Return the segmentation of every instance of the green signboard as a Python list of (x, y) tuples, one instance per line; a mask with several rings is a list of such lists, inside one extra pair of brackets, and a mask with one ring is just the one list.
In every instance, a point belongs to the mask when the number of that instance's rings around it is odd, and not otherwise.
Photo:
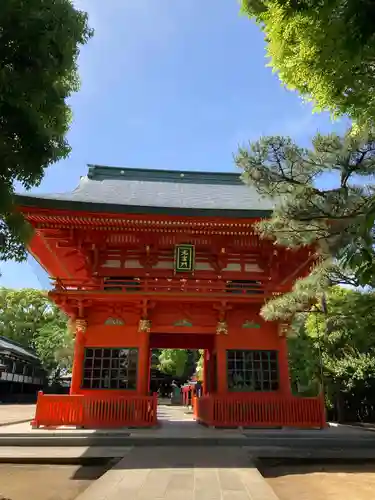
[(183, 244), (181, 245), (176, 245), (175, 250), (175, 272), (193, 272), (195, 263), (195, 250), (194, 245)]
[(253, 321), (247, 320), (242, 324), (242, 328), (256, 328), (256, 329), (260, 328), (260, 325)]

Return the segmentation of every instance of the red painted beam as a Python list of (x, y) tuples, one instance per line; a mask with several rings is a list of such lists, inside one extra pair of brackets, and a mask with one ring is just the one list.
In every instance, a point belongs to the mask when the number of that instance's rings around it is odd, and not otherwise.
[(210, 335), (208, 334), (196, 334), (192, 333), (180, 334), (182, 333), (174, 334), (159, 334), (151, 333), (150, 338), (150, 349), (155, 349), (157, 348), (162, 349), (213, 349), (215, 344), (215, 334)]

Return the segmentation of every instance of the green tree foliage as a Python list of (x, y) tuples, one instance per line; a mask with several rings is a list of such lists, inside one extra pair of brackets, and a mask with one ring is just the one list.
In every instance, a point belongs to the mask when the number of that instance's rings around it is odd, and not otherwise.
[(374, 124), (375, 112), (375, 67), (373, 63), (375, 56), (375, 21), (373, 0), (242, 0), (242, 10), (250, 17), (257, 21), (265, 33), (270, 64), (281, 80), (289, 89), (296, 90), (307, 99), (314, 102), (317, 110), (329, 110), (334, 115), (348, 115), (361, 126)]
[(196, 366), (196, 374), (199, 380), (203, 380), (204, 376), (203, 370), (204, 366), (204, 350), (199, 350), (198, 355), (198, 360)]
[(22, 242), (30, 235), (30, 228), (26, 227), (20, 216), (14, 213), (12, 201), (16, 182), (20, 184), (26, 189), (39, 185), (47, 167), (68, 155), (70, 150), (66, 137), (71, 118), (71, 111), (66, 101), (72, 93), (78, 90), (77, 59), (80, 46), (85, 44), (93, 33), (88, 27), (86, 14), (74, 8), (72, 0), (0, 0), (0, 121), (0, 260), (13, 259), (19, 261), (26, 257)]
[[(262, 238), (272, 238), (276, 244), (290, 248), (296, 248), (308, 245), (315, 247), (319, 259), (315, 268), (308, 277), (297, 281), (292, 292), (270, 301), (261, 311), (267, 320), (290, 318), (294, 312), (308, 310), (312, 303), (332, 284), (347, 283), (354, 285), (373, 285), (375, 281), (374, 230), (375, 197), (373, 183), (366, 184), (375, 171), (375, 136), (354, 134), (349, 131), (343, 138), (333, 134), (325, 136), (318, 134), (313, 140), (312, 149), (301, 148), (287, 137), (266, 137), (245, 147), (240, 148), (235, 158), (236, 165), (243, 170), (243, 180), (256, 188), (259, 194), (270, 198), (274, 201), (275, 207), (271, 218), (262, 221), (255, 227)], [(331, 180), (337, 182), (333, 188), (319, 188), (319, 182), (324, 174), (330, 174)]]
[(36, 353), (47, 371), (52, 374), (55, 380), (58, 378), (62, 370), (68, 370), (72, 367), (74, 347), (74, 342), (71, 333), (67, 327), (67, 319), (61, 315), (57, 315), (55, 320), (44, 325), (38, 332), (34, 341)]
[(69, 332), (67, 318), (54, 304), (50, 302), (46, 293), (40, 290), (28, 289), (13, 290), (0, 287), (0, 335), (15, 341), (27, 348), (35, 351), (48, 372), (55, 372), (61, 369), (70, 367), (73, 348), (73, 342)]
[(200, 353), (204, 351), (175, 349), (161, 349), (158, 354), (159, 363), (158, 368), (161, 371), (167, 374), (176, 376), (176, 377), (188, 379), (197, 371), (200, 361)]
[(19, 343), (27, 348), (33, 349), (36, 333), (47, 323), (53, 321), (56, 316), (57, 312), (54, 306), (49, 301), (46, 293), (40, 290), (28, 289), (13, 290), (12, 289), (0, 288), (0, 335), (7, 337)]
[(375, 294), (360, 292), (339, 287), (333, 287), (327, 295), (327, 314), (323, 314), (318, 309), (308, 314), (299, 315), (294, 322), (292, 334), (288, 341), (289, 345), (291, 374), (294, 385), (304, 392), (317, 391), (317, 387), (324, 383), (328, 399), (332, 403), (336, 403), (342, 394), (362, 395), (375, 390)]
[(308, 394), (312, 390), (312, 395), (316, 395), (320, 392), (321, 382), (319, 345), (314, 343), (315, 336), (311, 337), (306, 330), (307, 313), (303, 313), (295, 316), (289, 331), (288, 341), (289, 365), (292, 384), (294, 391)]
[(188, 361), (188, 354), (187, 350), (179, 349), (163, 349), (160, 354), (159, 359), (159, 370), (166, 374), (173, 375), (177, 377), (181, 377), (185, 373), (185, 369)]

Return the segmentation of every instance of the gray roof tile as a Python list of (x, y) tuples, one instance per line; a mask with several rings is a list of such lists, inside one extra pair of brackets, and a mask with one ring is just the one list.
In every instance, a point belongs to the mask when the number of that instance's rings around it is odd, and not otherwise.
[(36, 355), (30, 351), (24, 348), (11, 340), (4, 337), (0, 337), (0, 352), (9, 351), (13, 353), (17, 354), (21, 357), (27, 357), (29, 358), (38, 359)]
[(81, 178), (79, 185), (73, 192), (60, 194), (34, 195), (39, 199), (81, 203), (92, 205), (96, 204), (122, 207), (132, 207), (169, 208), (173, 215), (173, 209), (235, 211), (271, 211), (274, 205), (271, 200), (260, 197), (254, 188), (246, 185), (241, 181), (239, 174), (201, 172), (191, 172), (102, 167), (90, 167), (88, 175)]

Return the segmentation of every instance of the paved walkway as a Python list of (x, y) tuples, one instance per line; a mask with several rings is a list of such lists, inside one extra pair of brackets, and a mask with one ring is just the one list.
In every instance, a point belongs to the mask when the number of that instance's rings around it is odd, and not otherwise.
[[(351, 447), (356, 442), (362, 448), (367, 440), (371, 445), (368, 450), (360, 450), (373, 454), (374, 433), (360, 429), (334, 428), (321, 431), (261, 430), (246, 431), (209, 429), (194, 422), (191, 414), (187, 414), (182, 407), (159, 406), (158, 412), (160, 427), (156, 429), (132, 429), (91, 431), (87, 430), (32, 430), (29, 423), (8, 425), (0, 428), (0, 438), (12, 440), (12, 436), (24, 435), (27, 439), (53, 435), (60, 444), (35, 446), (31, 443), (17, 446), (6, 445), (0, 446), (0, 460), (18, 459), (22, 461), (33, 460), (61, 460), (99, 457), (116, 457), (120, 459), (117, 465), (92, 484), (77, 500), (269, 500), (278, 500), (276, 495), (252, 463), (252, 456), (267, 456), (264, 446), (275, 446), (277, 440), (305, 442), (311, 456), (312, 445), (320, 440), (324, 450), (345, 440)], [(88, 439), (93, 434), (112, 437), (115, 446), (85, 446), (63, 445), (71, 434)], [(184, 446), (176, 446), (176, 438), (164, 446), (150, 446), (148, 442), (132, 447), (129, 443), (131, 436), (142, 439), (142, 437), (167, 438), (187, 437), (190, 441)], [(24, 418), (33, 413), (33, 406), (2, 406), (4, 420)], [(228, 446), (208, 446), (206, 440), (195, 446), (197, 441), (219, 436), (224, 437)], [(262, 440), (262, 448), (256, 448), (256, 440)], [(304, 450), (292, 450), (295, 456), (297, 451), (303, 456)], [(273, 449), (270, 456), (277, 456), (277, 449)], [(340, 446), (336, 451), (341, 456), (343, 452)], [(280, 456), (285, 456), (285, 449), (281, 449)], [(231, 439), (238, 444), (233, 445)]]
[(245, 450), (237, 447), (233, 448), (207, 447), (186, 447), (182, 448), (168, 447), (159, 448), (151, 447), (135, 447), (112, 469), (105, 474), (75, 500), (221, 500), (277, 500), (277, 496), (252, 464), (251, 459)]
[(32, 405), (0, 404), (0, 426), (3, 426), (16, 423), (23, 422), (31, 421), (33, 419), (35, 412), (35, 405)]

